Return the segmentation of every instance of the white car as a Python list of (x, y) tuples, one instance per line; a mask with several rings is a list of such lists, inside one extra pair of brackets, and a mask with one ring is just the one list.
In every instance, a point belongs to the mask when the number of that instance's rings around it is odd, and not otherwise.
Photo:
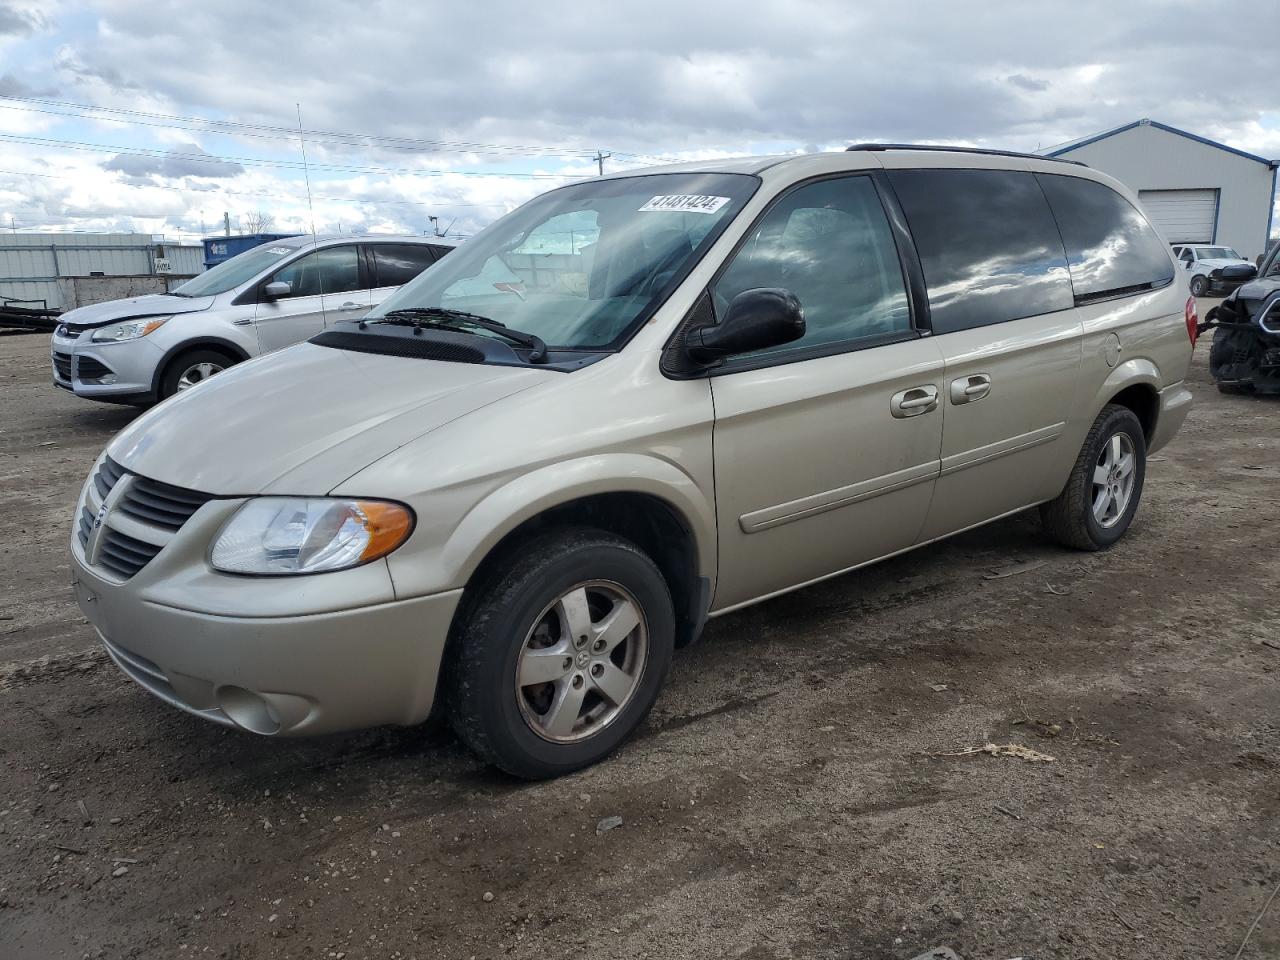
[(1232, 248), (1224, 246), (1172, 245), (1172, 252), (1189, 279), (1189, 292), (1195, 296), (1224, 296), (1251, 277), (1243, 275), (1224, 277), (1223, 272), (1227, 267), (1252, 266), (1252, 262), (1242, 257)]
[(434, 237), (365, 235), (286, 238), (254, 247), (210, 269), (164, 295), (150, 295), (85, 306), (63, 314), (50, 342), (54, 384), (85, 399), (147, 406), (186, 389), (238, 362), (311, 338), (339, 321), (361, 317), (456, 246), (457, 241)]

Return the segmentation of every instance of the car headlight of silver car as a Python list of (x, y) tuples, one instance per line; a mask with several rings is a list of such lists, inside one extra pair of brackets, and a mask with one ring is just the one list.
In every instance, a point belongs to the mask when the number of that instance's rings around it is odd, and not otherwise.
[(246, 502), (218, 533), (210, 555), (213, 568), (228, 573), (266, 575), (310, 574), (351, 568), (379, 559), (399, 547), (412, 531), (415, 516), (407, 506), (387, 501), (326, 498), (261, 497)]
[(95, 329), (91, 336), (91, 340), (96, 343), (128, 341), (147, 336), (166, 323), (172, 316), (152, 317), (112, 324)]

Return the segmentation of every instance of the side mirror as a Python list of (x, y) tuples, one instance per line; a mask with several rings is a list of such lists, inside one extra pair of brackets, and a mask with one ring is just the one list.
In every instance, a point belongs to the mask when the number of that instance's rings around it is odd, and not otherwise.
[(266, 284), (263, 290), (264, 297), (269, 300), (273, 300), (288, 296), (291, 292), (291, 283), (286, 281), (275, 281)]
[(726, 357), (782, 345), (802, 338), (806, 329), (802, 306), (793, 294), (783, 288), (754, 288), (739, 293), (730, 303), (724, 319), (718, 324), (700, 327), (690, 331), (685, 342), (686, 349), (692, 359), (703, 364), (716, 362)]

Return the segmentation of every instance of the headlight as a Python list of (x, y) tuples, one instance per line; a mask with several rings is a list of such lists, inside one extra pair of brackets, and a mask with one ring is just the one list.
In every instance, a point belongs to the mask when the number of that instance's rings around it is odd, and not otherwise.
[(115, 342), (131, 340), (146, 336), (160, 327), (169, 320), (172, 316), (155, 317), (113, 324), (95, 329), (90, 337), (93, 342)]
[(234, 515), (217, 536), (211, 554), (212, 565), (220, 571), (242, 574), (305, 574), (334, 571), (358, 566), (385, 556), (402, 544), (413, 528), (414, 516), (407, 506), (384, 501), (264, 497), (249, 501)]

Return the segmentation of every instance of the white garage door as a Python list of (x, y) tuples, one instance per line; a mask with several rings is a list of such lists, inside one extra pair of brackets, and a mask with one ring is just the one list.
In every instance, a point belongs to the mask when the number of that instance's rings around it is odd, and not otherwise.
[(1169, 243), (1214, 243), (1214, 226), (1216, 218), (1218, 190), (1211, 189), (1143, 190), (1139, 192), (1139, 199), (1148, 217)]

